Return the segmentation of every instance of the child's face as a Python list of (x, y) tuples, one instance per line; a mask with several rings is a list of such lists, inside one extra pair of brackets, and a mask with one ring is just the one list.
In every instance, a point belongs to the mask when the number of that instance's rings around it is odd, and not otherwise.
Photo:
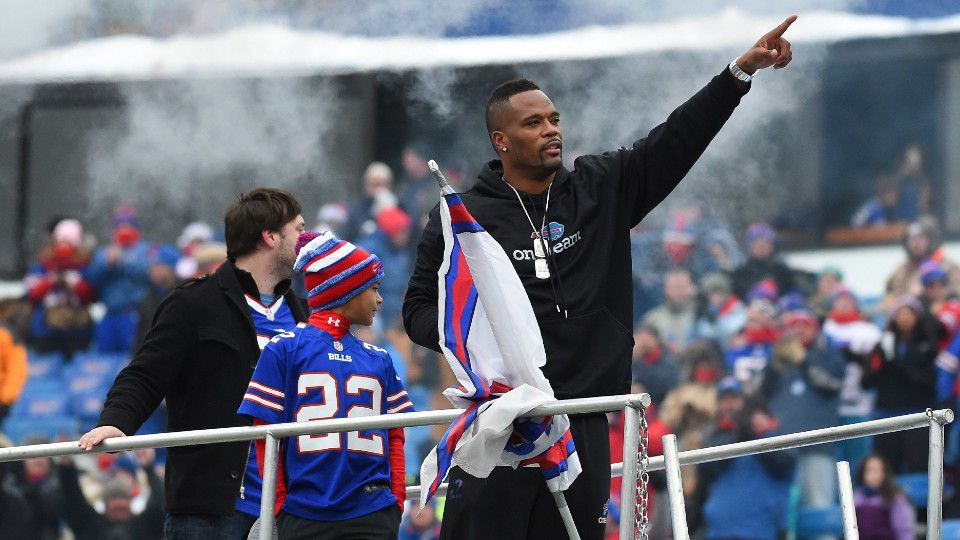
[(864, 484), (872, 489), (879, 489), (883, 483), (884, 479), (884, 471), (883, 464), (877, 458), (871, 458), (866, 463), (864, 467), (864, 474), (863, 476)]
[(369, 326), (373, 324), (374, 318), (382, 303), (382, 298), (379, 292), (380, 284), (376, 283), (352, 299), (343, 306), (343, 315), (353, 324), (363, 326)]

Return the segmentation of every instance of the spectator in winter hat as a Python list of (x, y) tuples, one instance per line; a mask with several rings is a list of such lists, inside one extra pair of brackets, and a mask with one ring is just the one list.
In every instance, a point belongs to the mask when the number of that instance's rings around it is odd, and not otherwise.
[[(786, 432), (797, 432), (836, 426), (838, 422), (838, 398), (845, 370), (844, 358), (820, 335), (819, 322), (815, 314), (804, 306), (783, 313), (785, 334), (774, 346), (771, 360), (764, 369), (761, 391), (771, 411), (780, 421), (781, 428)], [(799, 486), (802, 506), (820, 507), (832, 504), (836, 495), (835, 484), (831, 479), (834, 468), (835, 446), (828, 444), (799, 449), (795, 454), (797, 470), (796, 480)]]
[(777, 302), (777, 310), (781, 317), (784, 317), (788, 315), (792, 312), (808, 312), (813, 311), (808, 308), (806, 300), (800, 293), (794, 292), (783, 295)]
[[(863, 359), (874, 351), (881, 337), (881, 330), (869, 320), (865, 320), (860, 311), (857, 298), (850, 290), (842, 286), (836, 294), (831, 308), (823, 325), (823, 334), (831, 345), (843, 354), (846, 364), (844, 377), (839, 397), (838, 413), (842, 424), (848, 424), (869, 420), (873, 412), (874, 404), (874, 397), (872, 393), (863, 389), (861, 383), (863, 372)], [(869, 450), (869, 439), (853, 439), (839, 443), (840, 456), (853, 464), (858, 464)]]
[[(876, 404), (875, 417), (882, 418), (923, 411), (934, 405), (935, 393), (935, 375), (934, 362), (937, 355), (939, 338), (937, 321), (925, 311), (920, 301), (910, 296), (905, 296), (895, 303), (890, 313), (890, 322), (876, 349), (864, 363), (863, 387), (876, 390)], [(886, 458), (897, 473), (918, 472), (926, 469), (927, 454), (925, 433), (915, 433), (912, 430), (875, 437), (874, 449)]]
[(324, 232), (329, 231), (339, 235), (341, 231), (349, 219), (349, 211), (346, 205), (340, 202), (328, 203), (323, 205), (318, 209), (316, 217), (316, 224), (314, 228), (315, 232)]
[(747, 228), (746, 239), (748, 258), (746, 262), (735, 270), (732, 277), (734, 293), (743, 298), (759, 282), (766, 279), (772, 279), (781, 293), (788, 292), (795, 288), (795, 280), (793, 271), (777, 256), (777, 237), (772, 227), (764, 223), (754, 223)]
[(74, 351), (86, 349), (89, 345), (93, 330), (93, 321), (87, 308), (97, 297), (94, 288), (83, 276), (83, 272), (89, 263), (91, 255), (85, 245), (83, 228), (77, 220), (67, 218), (57, 223), (52, 232), (49, 244), (39, 253), (37, 262), (31, 266), (24, 280), (27, 296), (33, 307), (27, 342), (39, 352), (58, 351), (69, 357)]
[(948, 290), (947, 285), (949, 277), (940, 264), (932, 259), (922, 263), (919, 269), (922, 288), (922, 292), (919, 298), (926, 311), (934, 315), (940, 323), (941, 349), (947, 346), (960, 329), (960, 300)]
[(149, 244), (140, 239), (139, 222), (131, 205), (120, 205), (114, 215), (114, 231), (111, 243), (98, 249), (84, 274), (97, 290), (100, 300), (106, 309), (106, 313), (96, 327), (95, 335), (98, 351), (106, 353), (128, 353), (132, 348), (139, 319), (138, 306), (149, 290)]
[(176, 264), (176, 274), (181, 279), (188, 279), (197, 275), (196, 250), (205, 243), (213, 240), (214, 234), (212, 227), (206, 223), (202, 222), (192, 222), (186, 226), (177, 241), (177, 246), (182, 253), (182, 256)]
[(697, 325), (697, 333), (699, 337), (712, 339), (724, 352), (729, 345), (730, 340), (742, 330), (747, 321), (746, 307), (732, 292), (732, 285), (729, 278), (721, 273), (709, 273), (700, 280), (700, 289), (703, 293), (704, 299)]
[(668, 228), (664, 230), (662, 237), (662, 244), (668, 258), (675, 266), (687, 266), (693, 253), (696, 240), (694, 233), (686, 224), (682, 219), (675, 219)]
[(897, 267), (887, 280), (885, 296), (880, 306), (887, 312), (903, 295), (920, 295), (922, 291), (920, 266), (928, 260), (936, 261), (947, 275), (947, 288), (951, 295), (960, 295), (960, 266), (946, 257), (942, 244), (942, 240), (939, 226), (934, 218), (928, 216), (920, 219), (908, 227), (903, 243), (907, 259)]
[(779, 290), (775, 282), (771, 279), (763, 279), (755, 284), (749, 291), (746, 298), (749, 302), (753, 302), (755, 300), (764, 300), (768, 302), (772, 305), (776, 305), (779, 297)]
[(751, 394), (756, 390), (759, 384), (759, 376), (771, 358), (774, 343), (779, 339), (782, 333), (776, 320), (776, 309), (769, 301), (763, 298), (759, 298), (751, 301), (747, 309), (747, 321), (742, 332), (734, 338), (727, 352), (726, 359), (728, 371), (738, 379), (744, 387), (746, 393)]

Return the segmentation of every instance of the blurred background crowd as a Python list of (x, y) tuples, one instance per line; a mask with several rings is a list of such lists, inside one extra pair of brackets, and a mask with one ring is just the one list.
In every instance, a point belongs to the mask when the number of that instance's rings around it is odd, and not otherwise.
[[(661, 435), (675, 432), (684, 450), (921, 411), (929, 407), (956, 407), (960, 389), (960, 267), (946, 255), (937, 221), (921, 209), (890, 221), (903, 223), (902, 255), (883, 271), (887, 275), (885, 295), (864, 297), (837, 266), (827, 264), (817, 273), (791, 268), (781, 256), (779, 235), (771, 225), (757, 222), (740, 231), (710, 213), (706, 202), (693, 200), (677, 204), (665, 228), (638, 227), (633, 236), (635, 317), (633, 366), (634, 390), (650, 393), (650, 449), (656, 455)], [(114, 210), (111, 230), (89, 230), (76, 218), (63, 216), (50, 222), (47, 244), (37, 253), (23, 282), (24, 296), (0, 302), (0, 428), (14, 444), (74, 438), (94, 425), (107, 390), (138, 344), (160, 300), (179, 283), (214, 271), (227, 257), (220, 223), (191, 222), (169, 243), (141, 228), (135, 208), (125, 203)], [(918, 430), (713, 464), (683, 471), (691, 525), (712, 537), (762, 537), (763, 531), (791, 531), (802, 536), (837, 530), (834, 461), (844, 459), (881, 484), (862, 483), (862, 504), (878, 506), (877, 516), (897, 516), (890, 524), (913, 532), (926, 500), (926, 432)], [(352, 199), (322, 204), (311, 223), (314, 230), (331, 230), (380, 255), (385, 265), (382, 312), (373, 327), (356, 329), (358, 337), (389, 349), (418, 410), (449, 407), (440, 392), (454, 381), (441, 355), (412, 344), (403, 329), (400, 311), (421, 228), (439, 196), (423, 155), (411, 146), (404, 150), (398, 172), (380, 161), (369, 164), (362, 173), (362, 192)], [(5, 494), (31, 506), (33, 518), (56, 534), (61, 522), (83, 538), (89, 528), (117, 526), (130, 532), (156, 516), (152, 502), (163, 451), (158, 454), (80, 459), (88, 494), (106, 513), (89, 512), (77, 490), (78, 469), (71, 461), (34, 460), (6, 465), (16, 480)], [(415, 482), (420, 462), (442, 433), (439, 428), (420, 427), (407, 429), (408, 474)], [(653, 475), (652, 488), (654, 538), (669, 536), (663, 478)], [(403, 526), (435, 534), (436, 520), (410, 514)], [(137, 505), (111, 526), (112, 496)], [(612, 414), (610, 438), (617, 461), (623, 435), (618, 416)], [(948, 471), (960, 464), (960, 439), (948, 438)], [(615, 529), (620, 485), (611, 491), (611, 530)], [(163, 431), (162, 409), (140, 433)], [(51, 502), (58, 497), (74, 497), (78, 509)], [(462, 189), (469, 189), (469, 180), (452, 170)], [(948, 515), (960, 509), (948, 502)]]

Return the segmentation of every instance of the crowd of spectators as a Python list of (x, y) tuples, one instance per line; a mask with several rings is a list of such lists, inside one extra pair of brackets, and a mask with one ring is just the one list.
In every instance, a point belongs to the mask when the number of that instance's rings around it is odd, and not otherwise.
[[(663, 231), (639, 227), (633, 236), (635, 318), (632, 374), (635, 390), (649, 392), (654, 404), (648, 411), (651, 453), (659, 452), (661, 435), (673, 432), (684, 450), (921, 411), (928, 407), (957, 405), (960, 361), (960, 268), (945, 256), (937, 222), (922, 216), (906, 230), (902, 265), (892, 261), (885, 296), (862, 299), (840, 269), (830, 265), (815, 274), (791, 268), (782, 259), (776, 230), (760, 222), (736, 232), (699, 200), (678, 206)], [(161, 299), (181, 281), (214, 271), (227, 255), (217, 226), (191, 222), (173, 243), (161, 243), (141, 232), (135, 209), (125, 204), (116, 210), (109, 238), (99, 244), (76, 218), (59, 218), (50, 224), (48, 240), (25, 276), (25, 296), (0, 304), (0, 428), (17, 444), (76, 437), (98, 411), (110, 381), (135, 348)], [(836, 505), (833, 462), (844, 458), (860, 471), (857, 503), (862, 522), (895, 535), (913, 526), (914, 507), (894, 482), (901, 475), (926, 471), (926, 432), (917, 430), (832, 445), (823, 445), (715, 463), (683, 471), (690, 525), (709, 538), (772, 538), (796, 527), (799, 510)], [(382, 257), (386, 271), (382, 284), (383, 310), (374, 327), (358, 331), (358, 337), (389, 349), (417, 410), (448, 407), (440, 392), (454, 381), (441, 355), (412, 344), (403, 329), (400, 310), (424, 218), (439, 198), (422, 154), (410, 147), (403, 154), (397, 177), (386, 163), (371, 163), (362, 174), (362, 192), (352, 200), (327, 203), (317, 211), (314, 229), (329, 229)], [(29, 460), (0, 468), (0, 523), (30, 522), (31, 538), (55, 538), (67, 527), (78, 538), (152, 538), (160, 533), (163, 452), (148, 453), (67, 460)], [(414, 482), (422, 460), (443, 430), (420, 427), (407, 429), (407, 471)], [(425, 513), (404, 515), (400, 538), (436, 538), (442, 500)], [(653, 537), (669, 532), (664, 479), (652, 475)], [(611, 444), (617, 459), (623, 435), (619, 417), (611, 414)], [(610, 528), (615, 531), (620, 483), (613, 483)], [(34, 396), (51, 387), (66, 404), (52, 405)], [(959, 464), (960, 441), (950, 438), (948, 466)], [(78, 392), (73, 386), (96, 376), (100, 382)], [(61, 386), (48, 384), (63, 372)], [(163, 430), (162, 414), (152, 429)]]

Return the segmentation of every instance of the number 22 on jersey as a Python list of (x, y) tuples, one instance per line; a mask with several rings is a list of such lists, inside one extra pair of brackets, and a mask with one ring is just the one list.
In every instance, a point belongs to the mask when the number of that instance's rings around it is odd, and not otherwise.
[[(337, 379), (329, 372), (305, 372), (298, 377), (298, 395), (303, 396), (317, 392), (321, 393), (322, 403), (316, 404), (301, 405), (295, 413), (296, 422), (303, 422), (337, 417), (341, 407), (340, 390)], [(342, 449), (345, 437), (347, 451), (381, 456), (385, 454), (382, 434), (374, 434), (368, 437), (361, 436), (358, 431), (343, 433), (333, 433), (317, 435), (302, 435), (297, 437), (298, 451), (302, 453), (315, 453)], [(347, 409), (346, 418), (352, 418), (379, 415), (381, 411), (383, 388), (379, 380), (370, 376), (353, 374), (348, 377), (342, 386), (347, 396), (362, 396), (366, 394), (370, 395), (370, 407), (356, 404)]]

